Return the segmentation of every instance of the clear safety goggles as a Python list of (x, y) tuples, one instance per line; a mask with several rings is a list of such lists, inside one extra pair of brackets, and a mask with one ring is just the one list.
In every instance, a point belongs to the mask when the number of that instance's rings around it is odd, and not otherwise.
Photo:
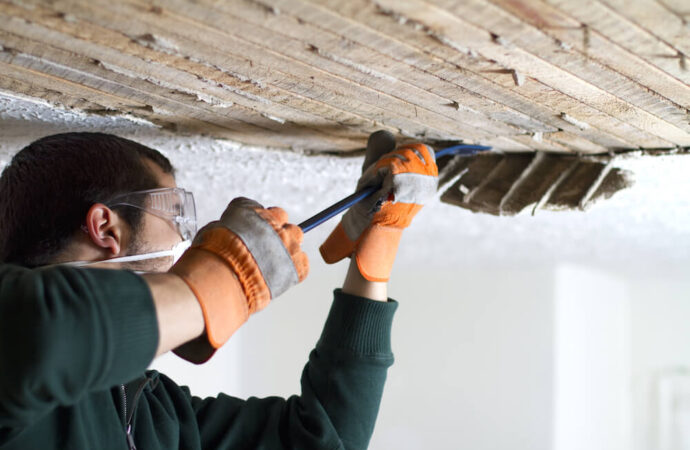
[(191, 239), (195, 236), (197, 230), (196, 211), (194, 198), (192, 193), (181, 188), (161, 188), (132, 192), (117, 196), (107, 203), (107, 206), (111, 208), (118, 206), (128, 206), (140, 209), (174, 223), (178, 231), (184, 240)]

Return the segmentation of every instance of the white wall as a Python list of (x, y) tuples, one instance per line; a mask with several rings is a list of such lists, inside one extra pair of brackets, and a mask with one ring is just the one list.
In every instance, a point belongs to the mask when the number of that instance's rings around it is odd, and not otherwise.
[[(401, 303), (393, 328), (393, 347), (397, 362), (391, 367), (371, 448), (375, 449), (572, 450), (653, 450), (660, 449), (659, 383), (671, 375), (690, 374), (690, 327), (686, 326), (690, 317), (690, 281), (682, 280), (680, 274), (666, 276), (620, 272), (566, 264), (557, 267), (458, 271), (413, 270), (404, 263), (395, 270), (389, 293)], [(298, 392), (301, 369), (319, 334), (330, 303), (330, 290), (342, 282), (345, 265), (326, 266), (313, 256), (311, 278), (255, 315), (220, 354), (215, 366), (197, 367), (181, 362), (175, 366), (157, 365), (183, 383), (191, 383), (194, 391), (209, 395), (221, 390), (241, 397), (292, 394)], [(689, 449), (685, 440), (682, 445), (666, 446), (663, 450)], [(685, 397), (684, 408), (690, 408), (690, 398)], [(674, 443), (683, 437), (676, 430)]]
[[(390, 370), (375, 434), (371, 445), (373, 449), (492, 449), (529, 450), (548, 449), (551, 441), (552, 377), (553, 367), (552, 340), (552, 274), (544, 270), (469, 271), (464, 273), (417, 270), (401, 267), (391, 279), (390, 296), (400, 301), (393, 332), (393, 345), (396, 361)], [(308, 354), (318, 337), (331, 301), (331, 290), (342, 283), (346, 265), (327, 266), (313, 257), (311, 277), (252, 318), (233, 339), (237, 345), (220, 350), (226, 366), (195, 367), (184, 363), (173, 366), (160, 363), (154, 365), (179, 381), (191, 383), (194, 391), (212, 394), (216, 390), (225, 390), (240, 397), (275, 395), (287, 396), (299, 391), (299, 378)], [(240, 382), (233, 380), (237, 370)]]
[(630, 448), (631, 415), (630, 404), (630, 305), (628, 289), (623, 279), (605, 271), (563, 264), (556, 270), (553, 349), (555, 357), (554, 385), (554, 450), (626, 450)]
[(662, 441), (662, 434), (665, 427), (661, 417), (664, 411), (660, 411), (660, 389), (663, 382), (679, 376), (687, 384), (690, 377), (690, 278), (684, 270), (678, 272), (641, 277), (630, 280), (631, 318), (632, 337), (631, 342), (632, 411), (634, 423), (632, 436), (635, 450), (646, 450), (650, 449), (671, 450), (690, 449), (690, 423), (686, 415), (690, 412), (689, 398), (686, 390), (685, 397), (674, 398), (675, 413), (686, 416), (684, 423), (685, 439), (683, 445), (679, 445), (678, 436)]

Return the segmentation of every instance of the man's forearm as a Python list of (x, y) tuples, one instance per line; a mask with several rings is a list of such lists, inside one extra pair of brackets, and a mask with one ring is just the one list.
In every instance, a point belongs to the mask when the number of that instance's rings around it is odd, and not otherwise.
[(176, 348), (181, 345), (198, 337), (204, 332), (205, 326), (200, 305), (193, 293), (186, 283), (179, 276), (169, 273), (147, 274), (143, 277), (149, 286), (155, 305), (159, 331), (159, 342), (156, 354), (158, 356)]
[(347, 275), (342, 288), (343, 292), (348, 294), (355, 295), (377, 301), (387, 301), (387, 282), (374, 282), (366, 280), (361, 274), (358, 268), (354, 256), (351, 260)]
[[(200, 336), (204, 331), (205, 327), (203, 315), (199, 303), (188, 285), (179, 276), (169, 273), (147, 274), (143, 277), (150, 288), (156, 310), (159, 332), (159, 343), (155, 356), (159, 356), (182, 345)], [(387, 282), (372, 282), (365, 279), (360, 273), (354, 260), (350, 265), (343, 287), (343, 292), (378, 301), (387, 301)]]

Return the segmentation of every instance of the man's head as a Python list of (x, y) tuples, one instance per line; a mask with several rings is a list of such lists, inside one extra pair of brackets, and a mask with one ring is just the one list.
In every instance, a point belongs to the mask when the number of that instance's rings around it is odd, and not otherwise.
[[(167, 158), (155, 150), (126, 139), (102, 133), (65, 133), (42, 138), (30, 144), (15, 155), (0, 177), (0, 261), (32, 267), (74, 260), (98, 261), (119, 256), (169, 249), (181, 239), (173, 223), (139, 208), (123, 205), (108, 207), (112, 199), (127, 193), (158, 188), (175, 187), (174, 170)], [(171, 264), (169, 258), (165, 261), (143, 262), (126, 267), (144, 270), (160, 270)]]

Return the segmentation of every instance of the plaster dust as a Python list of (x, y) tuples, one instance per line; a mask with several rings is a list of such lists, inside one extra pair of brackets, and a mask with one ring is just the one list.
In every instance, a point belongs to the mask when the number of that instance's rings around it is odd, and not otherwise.
[[(578, 262), (593, 266), (654, 267), (658, 269), (687, 267), (690, 260), (690, 183), (690, 157), (679, 155), (645, 157), (633, 155), (616, 160), (616, 167), (634, 173), (635, 185), (618, 193), (608, 200), (597, 202), (586, 211), (563, 212), (537, 211), (535, 216), (525, 213), (510, 217), (499, 217), (476, 213), (436, 201), (425, 208), (405, 234), (396, 265), (414, 267), (422, 261), (426, 268), (539, 267), (561, 262)], [(169, 157), (177, 169), (178, 184), (195, 192), (200, 224), (218, 217), (229, 200), (241, 195), (253, 198), (266, 205), (279, 205), (286, 209), (293, 222), (298, 223), (352, 192), (361, 166), (361, 157), (340, 157), (329, 155), (307, 156), (287, 151), (256, 148), (201, 136), (182, 136), (125, 117), (88, 115), (55, 108), (45, 103), (0, 94), (0, 165), (4, 166), (21, 147), (45, 135), (68, 131), (102, 131), (120, 135), (159, 149)], [(322, 264), (317, 248), (335, 223), (333, 221), (308, 233), (305, 239), (305, 248), (313, 265)]]

